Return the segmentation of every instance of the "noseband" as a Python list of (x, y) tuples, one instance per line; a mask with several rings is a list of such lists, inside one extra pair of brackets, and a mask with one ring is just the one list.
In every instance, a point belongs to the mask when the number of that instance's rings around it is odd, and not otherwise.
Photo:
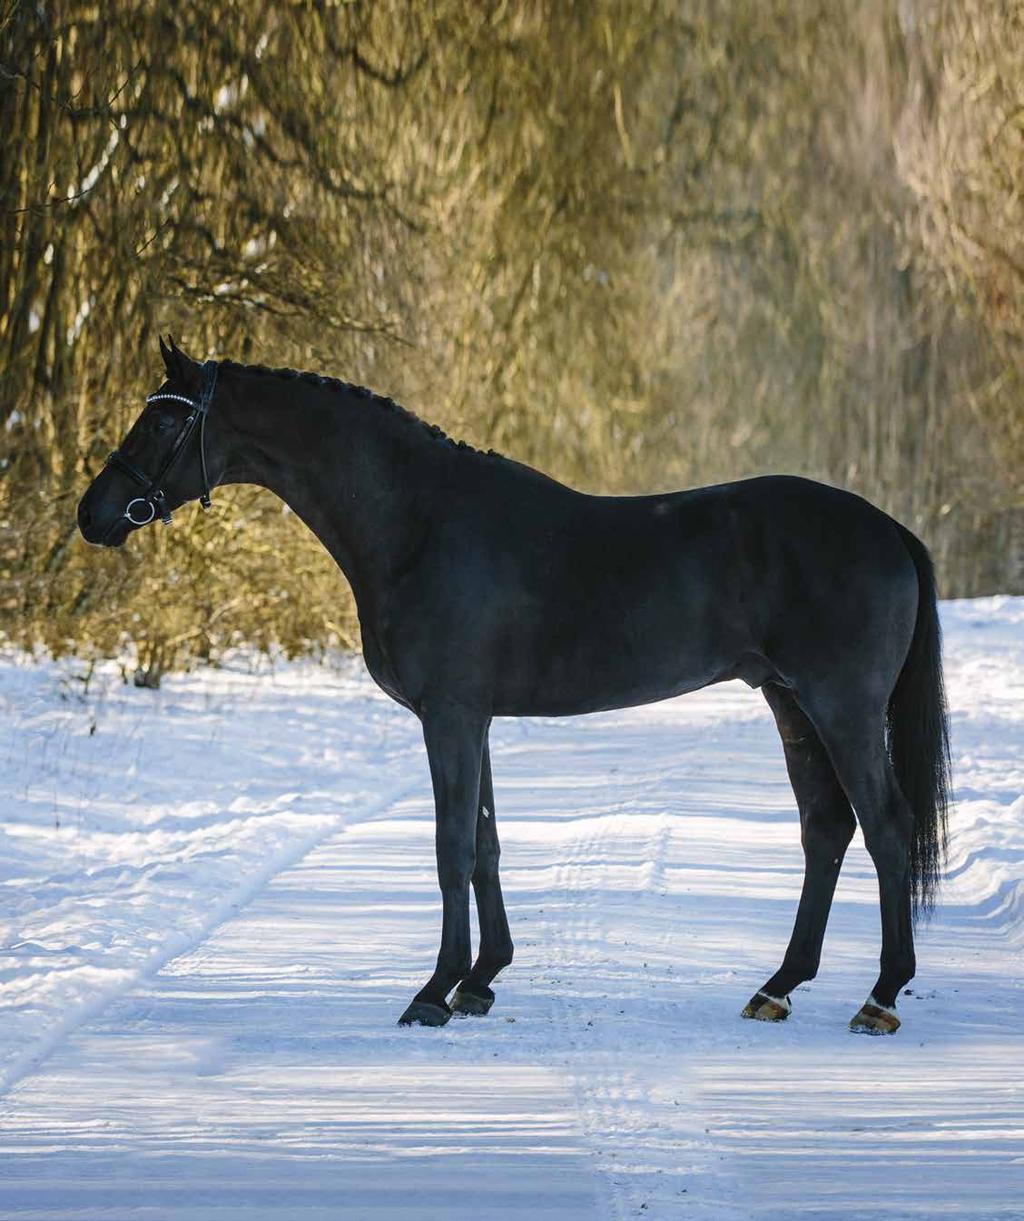
[[(184, 403), (192, 407), (171, 449), (155, 476), (150, 476), (116, 450), (109, 455), (106, 464), (127, 475), (145, 490), (129, 502), (122, 516), (137, 527), (151, 523), (158, 514), (165, 525), (171, 523), (172, 517), (162, 485), (184, 451), (197, 427), (199, 432), (199, 454), (203, 491), (199, 498), (203, 509), (210, 509), (210, 490), (205, 451), (205, 427), (217, 380), (218, 363), (209, 359), (202, 367), (202, 382), (198, 401), (176, 393), (157, 393), (147, 396), (147, 405), (162, 400), (171, 400)], [(148, 510), (146, 517), (140, 515)]]

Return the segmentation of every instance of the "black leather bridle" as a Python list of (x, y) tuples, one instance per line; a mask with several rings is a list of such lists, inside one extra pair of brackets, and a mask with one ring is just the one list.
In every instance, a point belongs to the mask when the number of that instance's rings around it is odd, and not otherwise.
[[(116, 449), (108, 457), (105, 463), (127, 475), (144, 489), (141, 495), (129, 501), (122, 516), (135, 526), (150, 524), (158, 514), (165, 525), (171, 523), (172, 517), (162, 485), (185, 450), (191, 437), (199, 429), (199, 454), (203, 491), (199, 499), (204, 510), (211, 508), (210, 490), (205, 451), (205, 427), (217, 380), (218, 363), (209, 359), (202, 367), (202, 379), (198, 401), (172, 392), (157, 393), (147, 396), (147, 405), (162, 400), (172, 400), (187, 404), (192, 408), (166, 457), (155, 476), (151, 476), (138, 467)], [(133, 515), (134, 506), (143, 506), (142, 512), (148, 509), (148, 516), (141, 518)]]

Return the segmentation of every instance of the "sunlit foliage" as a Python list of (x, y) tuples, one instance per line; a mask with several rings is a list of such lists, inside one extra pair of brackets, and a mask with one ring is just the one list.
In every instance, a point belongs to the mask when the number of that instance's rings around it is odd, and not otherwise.
[(787, 0), (423, 3), (294, 3), (188, 0), (176, 5), (0, 2), (0, 464), (0, 624), (10, 640), (89, 652), (135, 643), (153, 671), (245, 641), (295, 652), (358, 642), (347, 594), (316, 543), (268, 495), (244, 489), (218, 495), (212, 515), (182, 514), (173, 532), (150, 528), (119, 554), (89, 552), (75, 535), (73, 508), (82, 489), (161, 375), (155, 336), (171, 330), (191, 353), (311, 368), (370, 385), (479, 445), (494, 446), (590, 490), (625, 492), (709, 482), (770, 470), (801, 471), (858, 489), (914, 526), (935, 550), (946, 594), (1019, 588), (1023, 453), (1024, 271), (1020, 249), (1024, 152), (1024, 41), (1019, 7), (1006, 0), (882, 0), (870, 6)]

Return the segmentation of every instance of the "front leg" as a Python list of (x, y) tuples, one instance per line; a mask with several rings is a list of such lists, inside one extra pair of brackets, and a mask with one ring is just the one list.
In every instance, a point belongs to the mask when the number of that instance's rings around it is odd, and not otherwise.
[(471, 960), (469, 909), (469, 888), (476, 858), (476, 830), (483, 749), (489, 718), (451, 701), (425, 706), (422, 719), (435, 800), (437, 870), (442, 899), (442, 934), (436, 969), (399, 1020), (399, 1024), (443, 1025), (452, 1016), (446, 998), (454, 986), (469, 972)]
[(488, 1013), (495, 998), (490, 985), (497, 974), (512, 962), (514, 950), (503, 900), (498, 871), (500, 851), (488, 744), (485, 738), (481, 767), (480, 795), (476, 834), (476, 859), (472, 882), (476, 898), (480, 931), (480, 944), (478, 956), (469, 974), (461, 980), (452, 1001), (453, 1012), (466, 1015), (482, 1015)]

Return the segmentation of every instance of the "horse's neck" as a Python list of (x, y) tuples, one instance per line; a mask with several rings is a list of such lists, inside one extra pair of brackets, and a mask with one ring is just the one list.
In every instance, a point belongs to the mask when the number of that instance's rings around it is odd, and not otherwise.
[[(285, 393), (261, 395), (259, 403), (234, 422), (236, 434), (228, 481), (254, 483), (275, 493), (313, 531), (345, 573), (362, 609), (378, 597), (422, 531), (422, 513), (429, 498), (430, 454), (418, 455), (423, 443), (403, 421), (392, 417), (383, 406), (355, 399), (344, 391), (305, 390), (284, 382)], [(300, 396), (308, 402), (295, 403)]]

